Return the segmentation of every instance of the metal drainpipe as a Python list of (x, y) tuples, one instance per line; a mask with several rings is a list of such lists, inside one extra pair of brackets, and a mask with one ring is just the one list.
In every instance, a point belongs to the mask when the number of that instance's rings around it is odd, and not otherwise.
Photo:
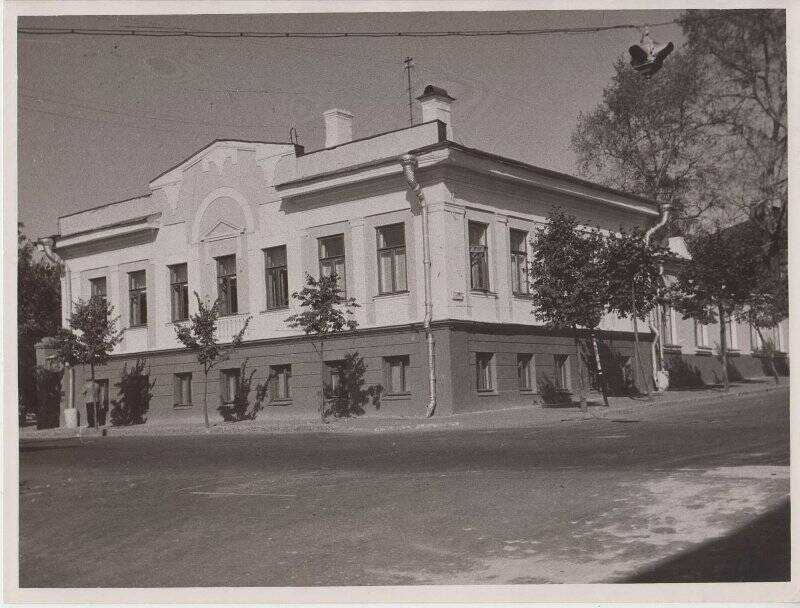
[[(648, 317), (648, 323), (651, 330), (655, 334), (655, 339), (651, 346), (651, 356), (653, 371), (654, 386), (658, 391), (657, 382), (659, 367), (659, 362), (663, 365), (663, 349), (662, 338), (660, 332), (658, 319), (660, 314), (659, 310), (656, 314), (656, 321), (654, 326), (652, 313)], [(645, 245), (648, 245), (652, 236), (668, 222), (672, 206), (670, 203), (661, 203), (659, 207), (661, 214), (659, 221), (656, 225), (647, 230), (644, 237)], [(660, 356), (657, 360), (656, 353), (656, 343), (658, 343)], [(663, 275), (663, 264), (659, 264), (659, 273)]]
[(428, 208), (423, 191), (415, 178), (414, 169), (418, 163), (416, 157), (410, 154), (404, 154), (400, 160), (408, 186), (417, 198), (421, 208), (422, 224), (423, 250), (424, 284), (424, 316), (423, 327), (425, 331), (428, 351), (428, 363), (430, 400), (426, 409), (426, 417), (431, 417), (435, 411), (436, 403), (436, 383), (434, 343), (431, 329), (432, 311), (431, 263)]
[[(37, 249), (43, 253), (50, 261), (61, 267), (63, 273), (65, 269), (66, 265), (63, 259), (52, 250), (55, 240), (51, 237), (46, 237), (36, 241)], [(65, 362), (65, 366), (68, 371), (69, 383), (69, 388), (67, 396), (67, 407), (74, 409), (75, 405), (75, 371), (73, 366)]]

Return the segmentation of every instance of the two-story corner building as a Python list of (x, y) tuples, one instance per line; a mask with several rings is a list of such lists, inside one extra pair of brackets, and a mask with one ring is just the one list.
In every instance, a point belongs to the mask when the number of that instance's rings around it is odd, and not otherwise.
[[(150, 421), (201, 416), (203, 381), (201, 368), (175, 338), (175, 328), (197, 309), (192, 292), (221, 302), (220, 336), (228, 341), (251, 316), (243, 347), (209, 379), (210, 411), (231, 396), (241, 360), (256, 370), (255, 382), (273, 377), (265, 415), (315, 416), (322, 371), (314, 341), (289, 328), (284, 320), (297, 309), (289, 294), (303, 286), (305, 274), (340, 274), (348, 296), (356, 297), (358, 330), (327, 340), (325, 351), (331, 371), (347, 352), (358, 351), (368, 365), (367, 383), (384, 386), (379, 412), (389, 415), (424, 415), (433, 396), (439, 414), (534, 403), (541, 383), (566, 392), (576, 384), (576, 358), (571, 336), (544, 329), (534, 318), (524, 270), (530, 252), (529, 238), (553, 206), (560, 206), (587, 222), (613, 231), (622, 226), (653, 226), (661, 216), (655, 202), (454, 143), (451, 98), (442, 90), (429, 86), (421, 97), (423, 123), (353, 141), (352, 115), (339, 109), (325, 112), (326, 148), (308, 153), (296, 144), (218, 139), (151, 181), (146, 195), (61, 217), (53, 248), (66, 262), (62, 287), (65, 324), (75, 300), (101, 294), (112, 303), (126, 332), (110, 363), (97, 370), (107, 400), (114, 401), (122, 369), (145, 358), (153, 395), (148, 413)], [(608, 317), (602, 326), (606, 342), (623, 366), (632, 356), (631, 322)], [(646, 370), (652, 369), (651, 335), (645, 329), (642, 353)], [(673, 320), (671, 344), (685, 331)]]

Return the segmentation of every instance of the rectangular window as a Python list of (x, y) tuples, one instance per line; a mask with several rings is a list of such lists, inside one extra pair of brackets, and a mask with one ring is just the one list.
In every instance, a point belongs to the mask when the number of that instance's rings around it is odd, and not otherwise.
[(291, 399), (291, 365), (279, 365), (277, 366), (271, 366), (270, 371), (272, 382), (271, 392), (270, 397), (272, 402), (279, 401), (287, 401)]
[(377, 245), (379, 277), (379, 293), (384, 294), (402, 292), (407, 291), (406, 270), (406, 255), (404, 231), (404, 224), (393, 225), (377, 228)]
[(519, 230), (510, 229), (510, 249), (512, 276), (512, 292), (515, 294), (529, 294), (527, 249), (526, 243), (527, 237), (527, 233)]
[(384, 357), (385, 369), (385, 382), (387, 389), (387, 394), (408, 394), (409, 390), (407, 384), (407, 369), (409, 365), (409, 356)]
[(186, 263), (169, 266), (170, 282), (171, 318), (172, 322), (185, 320), (189, 318), (189, 295), (188, 284), (187, 265)]
[(783, 352), (784, 350), (784, 345), (782, 337), (781, 326), (777, 325), (772, 329), (774, 343), (774, 347), (776, 351)]
[(698, 348), (708, 348), (708, 329), (707, 325), (695, 321), (694, 325), (695, 333), (695, 343)]
[(234, 254), (217, 258), (217, 278), (219, 309), (220, 315), (232, 315), (238, 313), (238, 297), (237, 288), (236, 257)]
[(479, 291), (489, 291), (488, 259), (487, 234), (487, 225), (475, 222), (468, 222), (471, 289)]
[(568, 357), (567, 355), (554, 355), (554, 378), (555, 388), (561, 390), (569, 390), (569, 380)]
[(342, 385), (342, 376), (343, 372), (342, 367), (342, 362), (338, 361), (332, 361), (330, 362), (326, 362), (326, 375), (325, 382), (330, 388), (333, 393), (336, 393)]
[(534, 390), (535, 376), (534, 359), (532, 354), (521, 353), (517, 355), (517, 365), (518, 385), (520, 391), (530, 391)]
[[(760, 336), (756, 327), (752, 326), (750, 327), (751, 341), (751, 351), (758, 351), (762, 350), (763, 346), (763, 342)], [(762, 330), (762, 334), (766, 330)]]
[(143, 326), (147, 324), (147, 309), (146, 286), (146, 271), (143, 270), (129, 273), (129, 298), (130, 306), (129, 322), (130, 327)]
[(240, 368), (221, 370), (221, 396), (223, 403), (232, 403), (235, 399), (239, 390), (239, 384)]
[(738, 341), (738, 326), (735, 321), (730, 316), (726, 322), (725, 327), (727, 343), (727, 348), (733, 350), (738, 350), (739, 346)]
[(479, 392), (486, 392), (494, 390), (494, 367), (493, 363), (494, 353), (476, 353), (476, 387)]
[(90, 279), (90, 297), (93, 298), (98, 297), (104, 300), (107, 298), (107, 282), (106, 277), (97, 277), (99, 278)]
[(174, 374), (173, 397), (173, 401), (175, 406), (192, 404), (192, 394), (191, 389), (192, 373), (180, 373), (178, 374)]
[(288, 284), (287, 254), (285, 245), (264, 249), (265, 259), (266, 279), (267, 310), (279, 309), (288, 307), (289, 301)]
[(673, 311), (668, 305), (662, 305), (661, 312), (661, 317), (662, 325), (661, 329), (664, 345), (671, 345), (675, 344), (673, 317)]
[(346, 291), (345, 247), (343, 234), (319, 239), (319, 252), (320, 276), (329, 276), (333, 274), (337, 275), (340, 289), (344, 292)]

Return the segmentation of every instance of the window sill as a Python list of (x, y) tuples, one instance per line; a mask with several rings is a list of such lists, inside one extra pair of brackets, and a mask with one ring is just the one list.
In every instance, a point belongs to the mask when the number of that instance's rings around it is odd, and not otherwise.
[(410, 294), (408, 290), (403, 291), (391, 292), (384, 293), (380, 293), (373, 296), (373, 300), (387, 298), (403, 296)]
[(268, 402), (268, 406), (270, 407), (275, 406), (275, 407), (282, 406), (287, 406), (292, 404), (292, 399), (275, 399)]
[(477, 395), (481, 397), (494, 397), (499, 396), (499, 392), (494, 389), (490, 389), (492, 390), (477, 390)]
[(284, 313), (290, 310), (288, 305), (283, 307), (273, 308), (264, 309), (260, 311), (260, 314), (265, 314)]
[(532, 294), (528, 293), (519, 292), (519, 293), (515, 292), (511, 294), (513, 298), (524, 300), (532, 300), (534, 299)]
[(705, 356), (711, 356), (713, 353), (711, 347), (696, 347), (695, 353), (696, 355)]
[(147, 324), (142, 324), (138, 325), (132, 325), (128, 326), (127, 330), (138, 330), (145, 329), (147, 328)]
[(680, 353), (682, 349), (682, 345), (670, 344), (665, 344), (663, 348), (665, 352), (675, 352)]
[(194, 407), (194, 404), (188, 403), (190, 404), (173, 404), (173, 409), (189, 409)]
[(482, 290), (472, 289), (469, 293), (473, 296), (478, 296), (487, 298), (498, 299), (498, 293), (487, 290)]
[(519, 389), (519, 393), (526, 395), (537, 395), (540, 393), (536, 390), (532, 389)]
[(381, 401), (403, 401), (411, 399), (411, 393), (394, 393), (392, 394), (388, 394), (381, 396)]

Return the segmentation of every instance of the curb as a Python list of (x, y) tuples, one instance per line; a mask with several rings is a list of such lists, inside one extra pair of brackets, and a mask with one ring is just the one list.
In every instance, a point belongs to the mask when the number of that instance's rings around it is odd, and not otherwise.
[[(219, 425), (206, 429), (201, 426), (176, 425), (124, 427), (106, 427), (102, 433), (93, 429), (82, 428), (79, 434), (75, 429), (58, 428), (37, 430), (32, 434), (19, 433), (19, 440), (34, 440), (81, 438), (92, 438), (104, 436), (127, 437), (185, 436), (202, 435), (225, 435), (320, 434), (370, 434), (492, 429), (546, 427), (562, 423), (594, 419), (607, 419), (616, 415), (633, 413), (645, 408), (701, 403), (780, 391), (789, 391), (791, 385), (781, 384), (747, 390), (733, 391), (680, 399), (661, 400), (657, 398), (650, 400), (643, 399), (629, 405), (618, 407), (591, 406), (593, 410), (590, 417), (578, 409), (561, 412), (560, 416), (547, 418), (519, 421), (512, 420), (492, 421), (491, 415), (500, 412), (532, 412), (530, 407), (519, 407), (480, 412), (469, 412), (449, 415), (430, 422), (420, 422), (407, 418), (394, 419), (400, 424), (386, 424), (387, 421), (375, 420), (373, 424), (366, 424), (361, 420), (352, 426), (346, 422), (321, 425), (316, 422), (300, 422), (265, 426), (237, 427), (233, 425)], [(479, 417), (475, 423), (468, 422), (474, 417)]]
[(603, 411), (599, 417), (606, 418), (608, 415), (622, 413), (631, 413), (637, 411), (643, 407), (660, 406), (686, 405), (706, 402), (710, 402), (727, 398), (736, 398), (744, 396), (756, 395), (784, 390), (788, 392), (790, 387), (787, 383), (786, 385), (782, 385), (766, 387), (750, 390), (734, 392), (723, 392), (713, 395), (707, 395), (686, 399), (675, 399), (667, 401), (642, 401), (634, 405), (609, 411)]

